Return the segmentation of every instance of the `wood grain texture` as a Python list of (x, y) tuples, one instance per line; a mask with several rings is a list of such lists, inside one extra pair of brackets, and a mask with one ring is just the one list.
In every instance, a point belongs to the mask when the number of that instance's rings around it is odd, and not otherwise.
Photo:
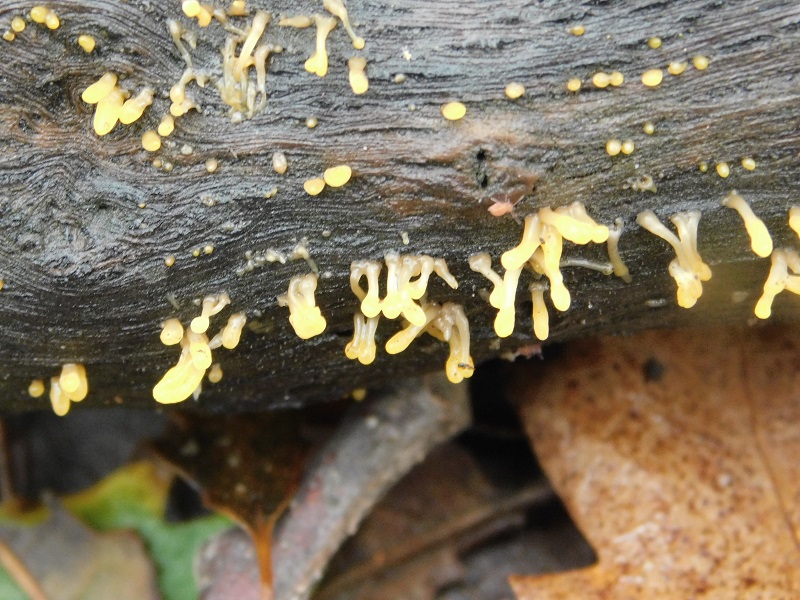
[[(343, 354), (357, 303), (347, 284), (350, 262), (395, 251), (443, 256), (461, 285), (455, 292), (436, 281), (429, 290), (430, 300), (462, 302), (470, 319), (476, 360), (531, 342), (530, 299), (520, 284), (516, 335), (495, 348), (491, 310), (478, 292), (489, 283), (467, 267), (467, 256), (486, 250), (496, 259), (518, 241), (522, 228), (512, 219), (489, 216), (490, 199), (520, 198), (518, 215), (580, 199), (600, 222), (626, 219), (621, 249), (635, 280), (629, 285), (588, 270), (569, 269), (565, 278), (574, 300), (568, 313), (551, 313), (552, 340), (648, 327), (747, 322), (770, 265), (752, 254), (740, 217), (718, 203), (735, 186), (770, 227), (778, 247), (798, 242), (786, 224), (786, 209), (800, 198), (798, 158), (800, 89), (800, 6), (790, 0), (722, 2), (701, 0), (608, 2), (399, 0), (392, 2), (350, 1), (349, 11), (366, 43), (370, 92), (355, 97), (347, 82), (346, 59), (356, 54), (341, 26), (330, 35), (330, 73), (323, 79), (304, 72), (303, 63), (313, 47), (314, 32), (268, 26), (266, 37), (287, 49), (273, 58), (268, 74), (269, 101), (265, 112), (239, 124), (231, 123), (213, 85), (188, 88), (204, 111), (184, 116), (158, 156), (175, 164), (172, 174), (155, 170), (139, 139), (168, 110), (167, 92), (185, 68), (165, 28), (168, 17), (188, 23), (177, 2), (58, 1), (50, 4), (63, 23), (55, 32), (30, 23), (14, 42), (0, 45), (0, 276), (7, 282), (0, 294), (0, 409), (46, 407), (25, 394), (30, 379), (54, 376), (62, 362), (86, 363), (91, 389), (87, 403), (153, 406), (151, 388), (178, 356), (157, 341), (161, 320), (178, 315), (186, 322), (198, 312), (191, 299), (225, 290), (262, 333), (246, 331), (236, 351), (217, 355), (226, 374), (219, 386), (205, 388), (198, 407), (213, 410), (284, 405), (339, 395), (353, 388), (443, 366), (447, 346), (428, 337), (397, 357), (380, 353), (370, 368), (347, 360)], [(698, 306), (688, 311), (674, 305), (674, 283), (665, 270), (673, 250), (634, 224), (636, 214), (647, 207), (665, 217), (687, 207), (701, 209), (700, 252), (715, 272)], [(267, 265), (239, 277), (246, 251), (289, 250), (304, 237), (323, 274), (317, 296), (329, 325), (324, 335), (305, 342), (297, 339), (276, 299), (293, 275), (308, 272), (304, 261)], [(91, 129), (91, 108), (80, 100), (81, 91), (109, 69), (133, 92), (148, 84), (156, 90), (156, 101), (141, 120), (99, 139)], [(643, 70), (697, 54), (710, 56), (710, 68), (667, 77), (659, 88), (647, 89), (638, 81)], [(303, 193), (302, 182), (339, 162), (352, 165), (355, 175), (348, 185), (312, 198)], [(224, 32), (214, 24), (200, 33), (194, 61), (203, 69), (219, 76)], [(621, 88), (566, 93), (566, 79), (617, 69), (627, 77)], [(320, 3), (251, 1), (247, 6), (289, 15), (322, 11)], [(608, 157), (602, 148), (609, 137), (633, 138), (638, 148), (631, 157)], [(453, 98), (467, 103), (468, 117), (454, 124), (443, 120), (438, 107)], [(625, 190), (626, 179), (644, 174), (655, 177), (657, 194)], [(0, 6), (0, 25), (31, 8), (27, 3), (5, 0)], [(794, 320), (798, 303), (783, 294), (777, 301), (775, 319)], [(728, 180), (697, 170), (699, 161), (735, 165)], [(286, 152), (290, 170), (281, 177), (270, 168), (273, 151)], [(512, 103), (502, 92), (508, 81), (524, 83), (527, 95)], [(568, 248), (565, 254), (603, 260), (604, 247)], [(97, 37), (97, 50), (87, 56), (74, 41), (81, 32)], [(755, 157), (759, 168), (748, 173), (737, 164), (742, 155)], [(400, 325), (383, 321), (378, 340), (385, 341)], [(192, 249), (213, 243), (214, 254), (192, 258)], [(661, 50), (650, 50), (645, 42), (653, 34), (664, 40)], [(212, 156), (220, 162), (217, 172), (209, 175), (202, 164)], [(566, 33), (577, 22), (588, 28), (580, 39)], [(644, 136), (642, 123), (655, 122), (656, 135)], [(165, 298), (171, 293), (182, 305), (177, 313)], [(733, 291), (748, 292), (743, 302), (731, 302)], [(308, 116), (320, 119), (315, 130), (304, 127)], [(170, 253), (178, 258), (170, 269), (162, 261)], [(189, 157), (179, 153), (185, 143), (195, 150)], [(263, 197), (275, 185), (280, 190), (273, 199)], [(408, 77), (401, 85), (392, 80), (399, 72)], [(658, 309), (645, 302), (667, 299)]]

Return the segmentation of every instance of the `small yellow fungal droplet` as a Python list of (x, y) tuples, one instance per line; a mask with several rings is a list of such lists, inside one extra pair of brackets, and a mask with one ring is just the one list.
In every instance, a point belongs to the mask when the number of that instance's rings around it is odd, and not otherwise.
[(602, 89), (607, 87), (610, 83), (609, 75), (603, 72), (599, 72), (594, 75), (592, 79), (592, 83), (597, 87)]
[(699, 165), (699, 170), (703, 173), (707, 172), (708, 168), (708, 166), (706, 162), (701, 162)]
[(170, 267), (174, 265), (176, 259), (174, 255), (168, 255), (164, 260), (165, 266)]
[(622, 149), (622, 145), (620, 141), (616, 139), (612, 139), (607, 141), (606, 146), (606, 151), (609, 155), (614, 156), (618, 155)]
[(208, 379), (210, 383), (215, 384), (222, 380), (223, 372), (219, 363), (213, 363), (210, 368), (208, 375)]
[(724, 162), (716, 164), (716, 170), (718, 175), (723, 178), (727, 178), (730, 173), (730, 168), (728, 164)]
[(162, 326), (162, 330), (160, 334), (160, 340), (162, 344), (169, 346), (178, 344), (184, 336), (184, 329), (180, 321), (175, 317), (164, 322)]
[(670, 74), (675, 76), (679, 75), (684, 72), (688, 65), (684, 62), (673, 61), (668, 64), (667, 70)]
[(157, 132), (160, 136), (165, 137), (169, 136), (174, 130), (174, 119), (171, 113), (163, 116), (158, 126)]
[(30, 384), (28, 390), (29, 395), (34, 398), (39, 398), (44, 394), (45, 390), (45, 386), (43, 381), (38, 379), (34, 379)]
[(363, 94), (368, 90), (369, 84), (365, 73), (366, 61), (363, 57), (355, 57), (348, 60), (349, 76), (349, 81), (351, 88), (355, 94), (359, 95)]
[(651, 135), (654, 133), (654, 127), (653, 123), (649, 122), (646, 122), (643, 127), (644, 134)]
[(44, 24), (47, 16), (50, 11), (45, 6), (37, 5), (32, 8), (30, 12), (30, 16), (32, 20), (36, 23), (40, 24)]
[(567, 83), (567, 89), (572, 92), (577, 92), (581, 87), (582, 83), (580, 79), (576, 78), (571, 78)]
[(279, 174), (283, 174), (286, 173), (288, 166), (288, 162), (286, 157), (284, 153), (280, 152), (277, 152), (272, 155), (272, 165), (275, 172)]
[(519, 98), (524, 95), (525, 91), (525, 87), (521, 84), (516, 82), (512, 82), (507, 85), (505, 89), (505, 93), (508, 98), (513, 100)]
[(116, 85), (117, 81), (117, 75), (107, 71), (99, 80), (92, 84), (84, 90), (81, 96), (82, 100), (89, 104), (96, 104), (101, 100), (110, 94)]
[(319, 195), (324, 189), (325, 185), (325, 181), (320, 178), (313, 178), (304, 182), (304, 189), (309, 195), (314, 196)]
[(79, 36), (77, 42), (80, 47), (87, 53), (91, 53), (94, 49), (96, 45), (96, 42), (94, 37), (85, 34)]
[(19, 33), (25, 30), (26, 26), (25, 20), (18, 16), (12, 19), (11, 24), (11, 28), (14, 32)]
[(694, 68), (698, 70), (704, 70), (708, 67), (709, 63), (709, 59), (707, 57), (700, 55), (693, 57), (692, 61)]
[(151, 152), (155, 152), (161, 148), (161, 139), (157, 133), (153, 130), (149, 130), (143, 134), (142, 139), (142, 146), (146, 151)]
[(5, 31), (2, 36), (4, 40), (9, 41), (7, 42), (12, 42), (14, 41), (16, 37), (14, 33), (14, 32), (10, 31)]
[(627, 155), (631, 154), (634, 150), (635, 146), (634, 147), (634, 142), (631, 140), (626, 140), (621, 144), (621, 149), (622, 153)]
[(610, 74), (609, 79), (609, 83), (613, 86), (617, 87), (623, 84), (624, 80), (624, 76), (620, 71), (615, 71)]
[(205, 246), (204, 245), (203, 252), (207, 255), (209, 255), (213, 253), (215, 248), (213, 245), (209, 244)]
[(326, 184), (332, 187), (337, 188), (342, 186), (350, 180), (352, 173), (352, 171), (350, 167), (346, 165), (341, 165), (327, 169), (324, 173), (324, 180)]
[(367, 390), (364, 388), (358, 388), (351, 391), (351, 396), (355, 402), (359, 402), (363, 401), (367, 395)]
[(192, 256), (196, 258), (200, 256), (202, 251), (200, 248), (196, 248), (192, 250)]
[(441, 112), (445, 119), (452, 121), (457, 121), (464, 117), (466, 113), (466, 106), (460, 102), (449, 102), (441, 107)]
[(642, 75), (642, 82), (645, 86), (649, 87), (653, 87), (657, 86), (662, 82), (663, 76), (663, 71), (660, 69), (651, 69), (646, 71)]
[(233, 0), (233, 1), (230, 7), (227, 11), (228, 16), (246, 16), (247, 12), (246, 8), (246, 4), (244, 0)]
[(647, 45), (652, 49), (656, 49), (660, 48), (662, 44), (662, 40), (658, 37), (653, 37), (648, 40)]
[(185, 15), (190, 18), (194, 18), (198, 16), (201, 12), (202, 8), (198, 0), (184, 0), (182, 3), (182, 9)]
[(54, 30), (60, 28), (60, 20), (57, 15), (53, 11), (49, 11), (45, 18), (45, 24), (48, 29)]
[(305, 123), (307, 127), (307, 128), (311, 129), (315, 128), (318, 124), (318, 119), (315, 117), (311, 117), (307, 118)]
[(144, 88), (137, 96), (130, 98), (123, 104), (119, 117), (120, 122), (124, 124), (131, 124), (140, 118), (146, 108), (152, 104), (153, 100), (153, 90), (150, 88)]
[(99, 136), (103, 136), (109, 133), (117, 124), (122, 108), (124, 101), (122, 91), (115, 86), (108, 94), (97, 102), (93, 123), (95, 133)]
[(205, 161), (205, 168), (208, 173), (213, 173), (217, 170), (218, 166), (218, 162), (215, 158), (210, 158)]
[(583, 35), (585, 32), (585, 26), (581, 25), (578, 25), (571, 27), (568, 31), (570, 34), (578, 37)]
[(756, 168), (756, 164), (755, 160), (749, 157), (748, 157), (741, 159), (741, 164), (743, 168), (747, 170), (752, 171)]

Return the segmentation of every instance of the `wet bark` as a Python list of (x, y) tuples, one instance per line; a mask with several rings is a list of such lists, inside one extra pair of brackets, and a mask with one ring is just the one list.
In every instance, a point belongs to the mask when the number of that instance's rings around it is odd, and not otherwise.
[[(175, 132), (155, 156), (141, 150), (141, 133), (156, 126), (169, 107), (168, 92), (185, 67), (168, 33), (166, 19), (177, 19), (198, 32), (195, 64), (219, 76), (224, 32), (216, 23), (201, 31), (181, 14), (179, 3), (79, 1), (51, 2), (62, 23), (55, 32), (31, 23), (12, 43), (3, 42), (0, 66), (0, 278), (0, 409), (15, 410), (48, 406), (27, 396), (29, 380), (54, 376), (63, 362), (85, 363), (91, 388), (86, 404), (152, 406), (151, 388), (177, 359), (178, 351), (159, 343), (160, 322), (176, 315), (186, 323), (199, 312), (192, 299), (227, 290), (237, 311), (247, 311), (251, 325), (236, 350), (214, 352), (225, 373), (221, 384), (206, 386), (197, 406), (210, 411), (283, 405), (328, 398), (404, 375), (443, 367), (447, 346), (427, 336), (398, 356), (386, 356), (380, 344), (401, 327), (398, 322), (381, 322), (378, 359), (367, 368), (343, 356), (357, 303), (348, 286), (349, 264), (354, 259), (381, 259), (387, 251), (444, 257), (460, 284), (456, 291), (435, 280), (429, 288), (430, 300), (462, 302), (470, 319), (476, 362), (534, 342), (525, 275), (519, 289), (516, 333), (498, 345), (492, 327), (494, 312), (479, 292), (490, 284), (467, 266), (469, 255), (486, 250), (495, 260), (518, 241), (522, 227), (509, 216), (494, 218), (486, 210), (495, 201), (516, 201), (517, 216), (580, 200), (600, 223), (626, 220), (620, 248), (633, 276), (632, 284), (585, 269), (564, 270), (573, 301), (567, 313), (551, 312), (551, 341), (651, 327), (748, 322), (770, 263), (753, 255), (739, 215), (718, 203), (735, 187), (767, 223), (778, 247), (798, 244), (786, 218), (789, 206), (799, 201), (800, 7), (795, 1), (565, 2), (400, 0), (391, 3), (350, 0), (349, 11), (366, 43), (370, 91), (357, 97), (348, 86), (346, 59), (357, 54), (340, 26), (329, 37), (330, 71), (324, 79), (305, 72), (302, 64), (313, 49), (314, 32), (269, 26), (265, 37), (287, 49), (270, 60), (267, 110), (250, 120), (232, 124), (213, 84), (187, 91), (203, 108), (179, 119)], [(635, 225), (636, 214), (647, 207), (662, 217), (690, 208), (703, 210), (698, 249), (714, 273), (696, 307), (679, 309), (667, 267), (674, 254), (667, 244)], [(329, 324), (324, 334), (306, 342), (296, 337), (275, 297), (286, 291), (289, 279), (310, 269), (303, 260), (268, 264), (242, 274), (246, 253), (275, 249), (287, 253), (303, 238), (322, 275), (316, 298)], [(81, 92), (106, 71), (117, 72), (127, 90), (154, 87), (157, 99), (141, 120), (99, 139), (92, 130), (92, 108), (81, 101)], [(707, 71), (688, 70), (651, 89), (640, 84), (642, 71), (699, 54), (712, 59)], [(303, 192), (303, 181), (340, 162), (353, 166), (354, 178), (346, 186), (312, 198)], [(247, 6), (289, 15), (323, 10), (317, 3), (281, 2), (267, 6), (254, 0)], [(599, 70), (623, 72), (627, 81), (619, 88), (595, 89), (588, 80)], [(633, 139), (637, 148), (631, 156), (608, 157), (603, 147), (609, 138)], [(796, 320), (797, 300), (786, 293), (778, 297), (773, 319)], [(451, 124), (441, 117), (440, 106), (451, 99), (467, 104), (467, 117)], [(565, 256), (605, 260), (604, 246), (565, 246)], [(0, 4), (1, 25), (30, 7), (6, 0)], [(657, 193), (634, 191), (629, 182), (647, 174), (655, 179)], [(502, 91), (511, 80), (525, 84), (526, 96), (511, 102)], [(88, 55), (74, 42), (83, 32), (96, 36), (98, 49)], [(285, 176), (272, 171), (271, 155), (285, 152), (290, 166)], [(713, 173), (718, 160), (733, 165), (727, 180)], [(584, 79), (579, 94), (566, 92), (567, 79)], [(175, 165), (169, 174), (150, 165), (155, 157)], [(753, 173), (738, 166), (744, 155), (758, 161)], [(582, 38), (566, 33), (579, 22), (587, 28)], [(192, 251), (213, 244), (214, 253), (193, 258)], [(664, 40), (658, 51), (646, 46), (651, 35)], [(210, 157), (220, 164), (212, 175), (203, 166)], [(651, 137), (641, 131), (648, 120), (656, 126)], [(317, 128), (306, 128), (307, 117), (318, 118)]]

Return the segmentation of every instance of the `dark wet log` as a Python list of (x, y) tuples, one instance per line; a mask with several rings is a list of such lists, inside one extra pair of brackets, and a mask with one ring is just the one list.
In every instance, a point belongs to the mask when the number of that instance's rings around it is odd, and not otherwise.
[[(799, 201), (800, 5), (791, 0), (720, 3), (708, 0), (606, 2), (401, 0), (389, 3), (350, 0), (349, 11), (366, 43), (370, 91), (355, 97), (348, 86), (346, 59), (356, 54), (341, 26), (330, 35), (330, 73), (323, 79), (305, 72), (302, 64), (313, 48), (314, 32), (268, 26), (266, 38), (287, 48), (270, 61), (267, 110), (251, 120), (232, 124), (214, 86), (187, 88), (204, 110), (181, 118), (169, 142), (156, 156), (175, 165), (170, 174), (154, 168), (139, 139), (168, 110), (168, 92), (185, 67), (167, 31), (166, 19), (178, 19), (199, 33), (195, 64), (219, 76), (224, 32), (216, 23), (201, 31), (181, 14), (179, 2), (81, 0), (50, 3), (62, 20), (55, 32), (31, 23), (12, 43), (3, 42), (0, 69), (0, 278), (0, 409), (46, 407), (25, 393), (30, 379), (57, 375), (61, 362), (85, 363), (92, 389), (86, 403), (154, 406), (150, 389), (176, 360), (179, 351), (159, 344), (160, 322), (175, 315), (187, 322), (199, 312), (192, 299), (225, 290), (253, 324), (236, 350), (214, 353), (226, 374), (220, 384), (205, 388), (198, 406), (208, 410), (276, 406), (336, 396), (351, 389), (442, 367), (447, 346), (427, 336), (396, 357), (380, 353), (369, 368), (344, 358), (357, 302), (348, 287), (349, 263), (355, 259), (380, 259), (388, 250), (444, 257), (461, 285), (454, 292), (436, 280), (429, 289), (430, 300), (462, 302), (470, 318), (476, 361), (534, 342), (525, 275), (518, 292), (516, 333), (498, 346), (492, 328), (493, 312), (478, 291), (489, 283), (467, 267), (473, 252), (490, 251), (497, 265), (501, 253), (517, 243), (522, 229), (511, 217), (493, 218), (486, 210), (495, 200), (518, 200), (517, 215), (581, 200), (598, 221), (611, 224), (619, 216), (628, 224), (619, 246), (634, 278), (631, 284), (580, 268), (565, 271), (574, 302), (568, 313), (551, 312), (551, 340), (658, 326), (748, 322), (770, 263), (753, 255), (739, 215), (718, 203), (734, 187), (767, 223), (779, 247), (798, 243), (786, 220), (788, 206)], [(673, 250), (635, 224), (636, 213), (648, 207), (663, 217), (692, 207), (703, 211), (698, 247), (714, 274), (698, 304), (688, 311), (675, 305), (675, 284), (666, 271)], [(329, 325), (324, 334), (307, 342), (297, 339), (276, 299), (293, 275), (309, 272), (305, 261), (269, 264), (240, 276), (247, 251), (289, 251), (303, 237), (323, 276), (316, 296)], [(81, 92), (106, 71), (118, 72), (129, 91), (153, 86), (157, 100), (141, 120), (99, 139), (92, 130), (92, 109), (81, 101)], [(711, 57), (707, 71), (688, 70), (649, 90), (640, 83), (642, 71), (699, 54)], [(303, 181), (340, 162), (353, 166), (355, 177), (348, 185), (313, 198), (303, 193)], [(250, 1), (247, 6), (289, 15), (323, 10), (318, 3)], [(595, 89), (588, 81), (598, 70), (621, 70), (627, 80), (621, 88)], [(467, 117), (453, 124), (440, 117), (440, 105), (453, 98), (467, 103)], [(612, 136), (636, 141), (634, 155), (609, 157), (603, 147)], [(797, 298), (779, 295), (773, 319), (797, 319)], [(567, 246), (565, 255), (605, 260), (604, 246)], [(632, 191), (625, 183), (644, 174), (654, 177), (658, 193)], [(2, 1), (0, 24), (30, 8), (25, 2)], [(510, 102), (502, 91), (511, 80), (526, 84), (526, 96)], [(290, 169), (282, 177), (271, 169), (271, 155), (285, 151)], [(97, 37), (97, 50), (87, 55), (74, 42), (84, 32)], [(713, 173), (716, 161), (729, 161), (733, 173), (725, 180)], [(383, 343), (400, 325), (383, 319), (378, 336)], [(573, 76), (585, 80), (580, 93), (567, 93), (564, 83)], [(738, 166), (741, 157), (752, 156), (759, 166), (751, 173)], [(211, 244), (214, 253), (194, 258), (191, 251)], [(568, 35), (569, 26), (585, 24), (584, 37)], [(656, 34), (664, 43), (657, 51), (645, 41)], [(212, 175), (203, 166), (209, 157), (220, 163)], [(655, 135), (641, 133), (645, 121), (655, 123)], [(308, 130), (304, 121), (313, 115), (320, 125)]]

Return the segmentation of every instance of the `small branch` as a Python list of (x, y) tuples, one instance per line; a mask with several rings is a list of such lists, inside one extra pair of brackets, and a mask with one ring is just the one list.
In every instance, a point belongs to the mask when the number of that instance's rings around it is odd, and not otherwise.
[(25, 565), (8, 545), (0, 540), (0, 563), (6, 570), (19, 587), (24, 591), (31, 600), (48, 600), (48, 597), (42, 588), (39, 583)]

